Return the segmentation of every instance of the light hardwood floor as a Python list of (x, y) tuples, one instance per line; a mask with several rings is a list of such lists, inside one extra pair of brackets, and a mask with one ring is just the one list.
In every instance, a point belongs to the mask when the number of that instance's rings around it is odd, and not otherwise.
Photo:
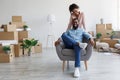
[(81, 72), (80, 78), (73, 78), (74, 66), (74, 62), (70, 62), (70, 67), (68, 71), (66, 68), (64, 72), (62, 72), (62, 61), (60, 61), (55, 51), (55, 49), (43, 49), (43, 53), (41, 54), (42, 53), (33, 54), (33, 55), (29, 57), (30, 56), (24, 56), (17, 58), (16, 58), (10, 63), (0, 63), (0, 80), (120, 80), (120, 76), (119, 78), (120, 72), (120, 55), (112, 54), (108, 55), (110, 54), (99, 53), (95, 51), (94, 50), (93, 54), (91, 58), (88, 62), (88, 71), (85, 71), (84, 64), (82, 61), (81, 64), (82, 65), (80, 69), (80, 74)]

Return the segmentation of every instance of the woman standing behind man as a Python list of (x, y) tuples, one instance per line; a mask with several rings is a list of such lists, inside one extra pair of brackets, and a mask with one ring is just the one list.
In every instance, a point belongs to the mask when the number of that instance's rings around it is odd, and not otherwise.
[[(79, 28), (84, 28), (82, 29), (86, 30), (85, 25), (84, 16), (83, 12), (80, 12), (79, 10), (79, 6), (78, 5), (73, 3), (73, 5), (72, 3), (69, 7), (70, 14), (71, 14), (69, 22), (67, 29), (67, 30), (71, 29), (73, 25), (72, 22), (73, 19), (77, 18), (79, 22), (79, 26), (78, 24)], [(60, 38), (55, 42), (55, 47), (58, 43), (59, 44), (62, 39)]]
[(71, 29), (72, 25), (72, 20), (76, 18), (79, 20), (79, 27), (85, 29), (86, 31), (85, 25), (84, 16), (83, 12), (80, 12), (79, 10), (79, 6), (76, 4), (71, 4), (69, 7), (70, 15), (71, 13), (70, 19), (67, 30)]

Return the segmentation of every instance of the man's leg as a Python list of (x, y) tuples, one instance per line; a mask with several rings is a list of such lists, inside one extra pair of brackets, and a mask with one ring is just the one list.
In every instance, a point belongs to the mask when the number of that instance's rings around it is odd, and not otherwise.
[(77, 42), (66, 34), (67, 33), (63, 33), (62, 36), (63, 41), (67, 49), (68, 48), (71, 46), (76, 45), (77, 45)]
[(62, 38), (64, 43), (67, 49), (68, 48), (73, 48), (75, 53), (75, 68), (74, 77), (79, 77), (80, 75), (79, 71), (80, 63), (80, 54), (81, 48), (80, 48), (78, 43), (77, 45), (77, 42), (70, 37), (65, 33), (63, 33)]
[(79, 71), (80, 65), (80, 61), (81, 57), (80, 59), (81, 55), (81, 49), (78, 45), (74, 45), (73, 48), (74, 48), (75, 56), (75, 68), (74, 77), (79, 77), (80, 75)]
[(80, 57), (81, 53), (81, 49), (78, 45), (74, 45), (73, 49), (74, 47), (75, 57), (75, 67), (80, 67), (80, 59), (81, 55)]

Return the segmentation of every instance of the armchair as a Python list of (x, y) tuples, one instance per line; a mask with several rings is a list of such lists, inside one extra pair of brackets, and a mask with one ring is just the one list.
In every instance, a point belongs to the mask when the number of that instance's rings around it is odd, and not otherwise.
[[(75, 59), (74, 55), (75, 57), (74, 52), (72, 49), (66, 49), (64, 44), (65, 43), (61, 42), (55, 46), (57, 54), (59, 58), (59, 59), (63, 61), (62, 67), (63, 73), (64, 71), (65, 63), (67, 60), (67, 66), (69, 69), (69, 61), (75, 61)], [(86, 48), (86, 49), (81, 51), (81, 61), (84, 61), (86, 71), (87, 69), (87, 62), (90, 58), (92, 54), (92, 46), (88, 41), (84, 39), (83, 42), (89, 43), (88, 44)]]

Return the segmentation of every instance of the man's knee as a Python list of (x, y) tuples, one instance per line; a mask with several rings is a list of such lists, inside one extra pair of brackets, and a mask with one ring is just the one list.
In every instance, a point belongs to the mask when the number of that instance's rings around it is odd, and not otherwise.
[(66, 32), (64, 32), (61, 37), (63, 38), (67, 36)]

